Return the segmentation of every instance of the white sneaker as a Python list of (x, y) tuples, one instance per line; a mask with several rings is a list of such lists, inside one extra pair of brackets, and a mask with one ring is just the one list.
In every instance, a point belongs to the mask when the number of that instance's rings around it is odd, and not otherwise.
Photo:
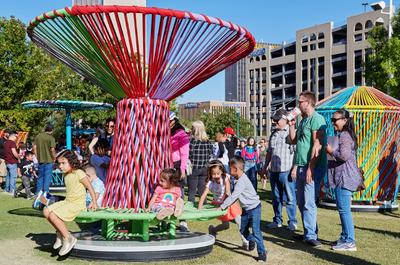
[(63, 239), (63, 243), (61, 248), (58, 255), (63, 256), (67, 254), (71, 251), (75, 244), (76, 244), (77, 240), (75, 237), (70, 234), (68, 238), (69, 239)]
[(297, 229), (297, 225), (294, 223), (289, 223), (288, 228), (290, 231), (296, 231)]
[(53, 246), (53, 249), (57, 249), (61, 247), (62, 245), (62, 237), (61, 235), (57, 230), (56, 234), (56, 238), (55, 242)]
[(273, 222), (269, 224), (266, 226), (268, 229), (278, 228), (282, 227), (282, 224), (279, 224), (275, 222)]

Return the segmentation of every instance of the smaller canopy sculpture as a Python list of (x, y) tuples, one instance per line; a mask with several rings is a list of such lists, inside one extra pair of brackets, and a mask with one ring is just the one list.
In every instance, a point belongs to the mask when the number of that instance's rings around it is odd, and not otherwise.
[(112, 109), (113, 105), (108, 103), (94, 102), (81, 101), (63, 100), (39, 100), (37, 101), (31, 101), (23, 102), (22, 105), (25, 108), (44, 108), (54, 110), (65, 110), (66, 114), (66, 145), (67, 149), (72, 149), (72, 125), (71, 112), (74, 110), (103, 110)]
[[(358, 142), (357, 162), (359, 167), (364, 171), (364, 181), (366, 186), (365, 190), (354, 194), (353, 201), (358, 202), (382, 202), (387, 201), (393, 204), (396, 200), (398, 194), (400, 170), (400, 101), (395, 99), (372, 87), (359, 86), (355, 86), (344, 89), (320, 102), (316, 109), (320, 113), (326, 118), (328, 125), (328, 135), (334, 135), (334, 131), (330, 119), (336, 110), (344, 108), (354, 114), (355, 129)], [(328, 189), (322, 195), (323, 199), (328, 200), (334, 199), (334, 193)]]

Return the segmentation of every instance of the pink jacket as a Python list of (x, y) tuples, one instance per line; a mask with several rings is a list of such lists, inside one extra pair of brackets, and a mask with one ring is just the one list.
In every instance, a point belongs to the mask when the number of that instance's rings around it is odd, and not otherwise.
[(189, 147), (190, 141), (189, 136), (183, 129), (177, 131), (174, 135), (172, 135), (170, 140), (172, 151), (172, 156), (173, 162), (179, 161), (180, 159), (181, 163), (180, 168), (182, 172), (185, 172), (189, 155)]

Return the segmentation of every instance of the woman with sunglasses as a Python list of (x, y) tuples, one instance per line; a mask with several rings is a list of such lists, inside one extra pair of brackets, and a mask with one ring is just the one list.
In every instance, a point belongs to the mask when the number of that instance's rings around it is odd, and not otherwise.
[(333, 250), (340, 251), (357, 251), (355, 241), (354, 226), (351, 211), (351, 203), (353, 191), (356, 191), (360, 183), (361, 175), (356, 163), (357, 141), (354, 129), (353, 115), (346, 110), (342, 109), (335, 112), (331, 120), (335, 130), (337, 139), (337, 147), (327, 144), (326, 149), (327, 153), (332, 156), (333, 160), (330, 160), (328, 166), (328, 182), (330, 187), (335, 189), (336, 202), (342, 226), (342, 231), (339, 239), (332, 247)]

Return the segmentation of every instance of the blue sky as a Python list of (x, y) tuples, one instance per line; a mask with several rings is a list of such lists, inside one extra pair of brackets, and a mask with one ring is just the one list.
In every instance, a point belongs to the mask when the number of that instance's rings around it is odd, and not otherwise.
[[(245, 27), (254, 35), (257, 41), (277, 43), (287, 40), (293, 40), (297, 29), (303, 28), (330, 21), (336, 22), (335, 25), (340, 25), (345, 23), (346, 17), (364, 12), (364, 7), (361, 5), (367, 0), (283, 0), (279, 1), (267, 0), (249, 0), (245, 1), (233, 0), (147, 0), (147, 6), (153, 6), (183, 10), (187, 10), (196, 13), (201, 13), (230, 21)], [(41, 13), (71, 5), (72, 0), (16, 0), (10, 1), (1, 1), (0, 16), (8, 17), (12, 15), (27, 23), (33, 18)], [(222, 72), (204, 82), (183, 95), (183, 97), (178, 98), (178, 103), (183, 103), (196, 101), (217, 100), (224, 100), (224, 74)], [(394, 2), (397, 7), (397, 1)]]

